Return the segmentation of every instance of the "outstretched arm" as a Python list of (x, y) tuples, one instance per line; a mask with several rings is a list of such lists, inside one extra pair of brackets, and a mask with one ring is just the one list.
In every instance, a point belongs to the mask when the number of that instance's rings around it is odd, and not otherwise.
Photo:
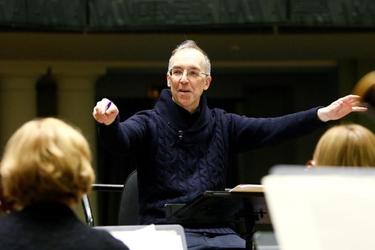
[(356, 95), (347, 95), (347, 96), (340, 98), (329, 105), (325, 107), (318, 109), (317, 114), (320, 120), (324, 122), (341, 119), (352, 112), (363, 112), (367, 111), (367, 107), (362, 106), (362, 104), (360, 100), (360, 96)]

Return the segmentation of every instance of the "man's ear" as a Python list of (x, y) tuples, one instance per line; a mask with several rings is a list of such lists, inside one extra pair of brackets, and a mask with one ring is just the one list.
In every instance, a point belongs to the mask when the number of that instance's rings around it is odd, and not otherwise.
[(207, 90), (210, 86), (212, 79), (212, 77), (211, 76), (207, 76), (206, 78), (205, 87), (204, 85), (204, 90)]
[(167, 86), (170, 87), (171, 87), (171, 84), (169, 76), (170, 77), (167, 73), (166, 80), (167, 78)]

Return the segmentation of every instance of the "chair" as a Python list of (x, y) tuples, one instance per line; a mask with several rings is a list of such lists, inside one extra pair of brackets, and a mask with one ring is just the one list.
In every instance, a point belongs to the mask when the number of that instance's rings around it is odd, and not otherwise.
[[(138, 183), (137, 171), (135, 170), (129, 174), (126, 180), (124, 185), (112, 184), (93, 184), (92, 187), (94, 191), (118, 192), (122, 192), (119, 208), (118, 223), (120, 225), (139, 225), (139, 216)], [(82, 204), (84, 211), (86, 222), (89, 226), (94, 226), (94, 221), (90, 204), (88, 196), (85, 194), (82, 198)]]
[[(94, 224), (94, 219), (91, 207), (89, 198), (87, 194), (84, 194), (81, 201), (85, 218), (86, 224), (92, 227), (93, 227), (95, 223)], [(92, 184), (92, 190), (95, 191), (114, 192), (123, 192), (124, 186), (125, 185), (115, 184)]]
[(138, 183), (137, 170), (135, 170), (129, 174), (125, 182), (121, 197), (119, 208), (118, 223), (120, 225), (139, 225), (139, 208), (138, 187)]

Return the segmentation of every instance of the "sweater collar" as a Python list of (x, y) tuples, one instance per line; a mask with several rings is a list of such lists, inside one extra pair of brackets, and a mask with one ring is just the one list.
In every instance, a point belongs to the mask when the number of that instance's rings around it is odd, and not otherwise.
[(172, 99), (171, 91), (168, 89), (164, 89), (161, 93), (160, 98), (156, 104), (155, 108), (159, 114), (165, 118), (169, 123), (177, 129), (187, 130), (188, 129), (194, 130), (200, 128), (206, 124), (208, 120), (204, 117), (208, 116), (207, 108), (207, 101), (204, 93), (201, 97), (200, 103), (198, 108), (192, 115), (187, 111), (175, 103)]

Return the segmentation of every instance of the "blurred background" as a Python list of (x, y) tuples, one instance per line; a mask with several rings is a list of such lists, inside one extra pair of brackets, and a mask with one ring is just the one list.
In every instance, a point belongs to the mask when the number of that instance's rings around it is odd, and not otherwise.
[[(103, 97), (110, 98), (119, 106), (122, 120), (139, 110), (152, 108), (160, 92), (166, 85), (166, 74), (168, 61), (171, 52), (178, 44), (187, 39), (195, 40), (211, 59), (213, 82), (207, 94), (210, 107), (220, 107), (232, 112), (258, 117), (281, 115), (321, 105), (326, 105), (339, 97), (350, 93), (359, 78), (375, 68), (375, 1), (369, 0), (135, 0), (0, 0), (0, 144), (1, 152), (10, 135), (24, 122), (36, 117), (56, 116), (80, 128), (91, 144), (97, 176), (97, 183), (123, 184), (127, 175), (138, 165), (133, 157), (114, 157), (103, 150), (98, 144), (95, 123), (91, 115), (95, 103)], [(303, 164), (311, 158), (313, 149), (323, 129), (299, 139), (242, 154), (236, 159), (228, 180), (228, 188), (240, 183), (259, 183), (270, 167), (276, 164)], [(95, 192), (90, 196), (97, 225), (116, 224), (120, 193)], [(373, 130), (375, 121), (367, 114), (352, 114), (344, 122), (358, 122)]]

